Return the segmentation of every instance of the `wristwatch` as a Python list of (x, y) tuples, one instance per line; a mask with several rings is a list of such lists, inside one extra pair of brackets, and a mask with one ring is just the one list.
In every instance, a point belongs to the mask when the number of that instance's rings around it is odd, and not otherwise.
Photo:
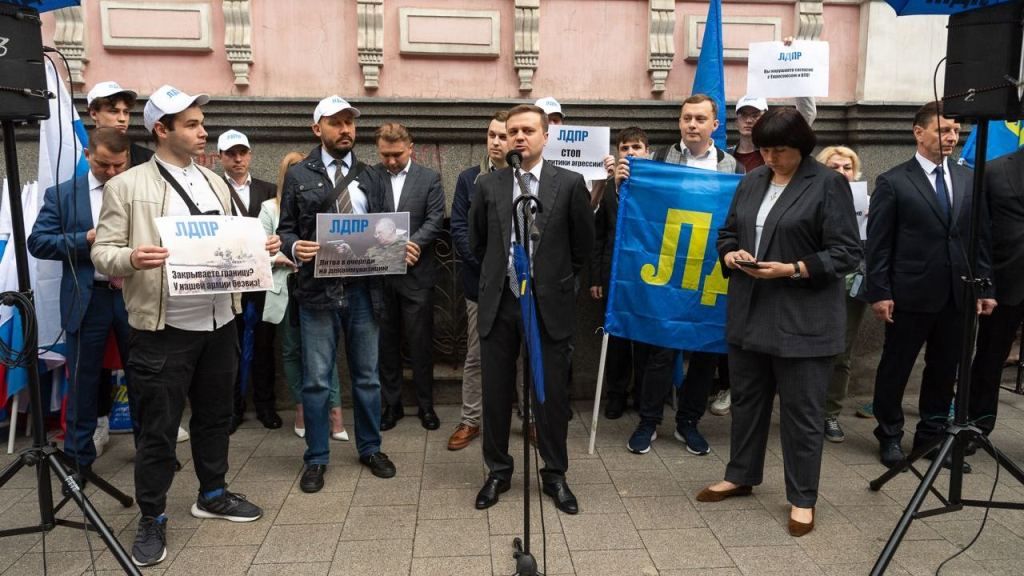
[(800, 271), (799, 263), (797, 262), (792, 263), (792, 264), (794, 268), (794, 274), (791, 275), (790, 278), (795, 280), (796, 279), (801, 279), (803, 276)]

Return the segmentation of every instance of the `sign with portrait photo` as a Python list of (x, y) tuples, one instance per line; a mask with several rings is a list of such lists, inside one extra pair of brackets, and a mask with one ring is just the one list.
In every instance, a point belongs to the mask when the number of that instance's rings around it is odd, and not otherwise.
[(317, 242), (320, 248), (315, 259), (314, 277), (320, 278), (404, 274), (406, 270), (406, 245), (409, 239), (409, 212), (392, 213), (354, 214), (317, 214)]

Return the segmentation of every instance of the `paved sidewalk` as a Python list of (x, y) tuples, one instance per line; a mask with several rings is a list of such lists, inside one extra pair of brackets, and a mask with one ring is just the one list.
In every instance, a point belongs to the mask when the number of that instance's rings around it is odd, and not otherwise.
[[(911, 474), (903, 474), (877, 493), (868, 490), (867, 482), (882, 472), (870, 421), (854, 417), (851, 410), (861, 399), (851, 399), (841, 421), (848, 435), (845, 444), (826, 444), (815, 532), (799, 540), (789, 537), (776, 416), (763, 483), (753, 496), (710, 505), (694, 502), (694, 495), (703, 486), (722, 477), (729, 450), (729, 417), (706, 416), (702, 427), (714, 451), (706, 457), (691, 456), (673, 437), (668, 416), (651, 453), (640, 457), (627, 452), (624, 445), (637, 419), (631, 412), (619, 421), (600, 420), (597, 453), (587, 454), (590, 403), (578, 403), (570, 429), (570, 484), (580, 500), (581, 514), (572, 517), (555, 511), (549, 499), (543, 500), (547, 545), (547, 574), (593, 576), (867, 575), (917, 483)], [(161, 565), (143, 571), (148, 575), (228, 576), (233, 575), (500, 575), (513, 573), (511, 539), (522, 531), (521, 475), (498, 505), (487, 511), (474, 510), (473, 499), (485, 476), (478, 440), (461, 452), (448, 452), (445, 444), (459, 412), (454, 405), (439, 409), (443, 425), (439, 431), (425, 432), (415, 417), (404, 418), (396, 429), (385, 433), (384, 448), (398, 466), (397, 478), (380, 481), (359, 466), (352, 443), (332, 443), (332, 459), (323, 493), (304, 495), (297, 486), (304, 443), (291, 432), (291, 413), (284, 413), (285, 428), (267, 432), (251, 417), (231, 439), (230, 486), (265, 508), (266, 517), (249, 525), (191, 518), (188, 512), (197, 490), (188, 444), (179, 445), (178, 455), (186, 467), (176, 478), (169, 497), (168, 557)], [(118, 567), (95, 534), (87, 540), (80, 531), (60, 527), (45, 537), (23, 536), (0, 540), (0, 574), (11, 576), (43, 574), (44, 543), (49, 575), (116, 574)], [(933, 574), (939, 563), (969, 541), (982, 523), (983, 511), (974, 509), (915, 522), (887, 574)], [(978, 543), (943, 569), (943, 576), (1024, 574), (1024, 512), (994, 510)], [(24, 525), (38, 517), (32, 472), (23, 472), (0, 491), (0, 529)], [(994, 442), (1016, 462), (1024, 462), (1024, 398), (1004, 392)], [(115, 436), (95, 470), (129, 493), (133, 487), (132, 444), (129, 436)], [(128, 548), (137, 522), (137, 509), (125, 509), (91, 487), (86, 492)], [(965, 496), (987, 499), (996, 471), (988, 457), (973, 456), (974, 473), (965, 478)], [(1024, 489), (1003, 472), (995, 497), (1024, 502)], [(533, 550), (542, 562), (540, 506), (534, 501)], [(916, 397), (907, 399), (908, 428), (914, 424)], [(513, 455), (522, 454), (518, 440)]]

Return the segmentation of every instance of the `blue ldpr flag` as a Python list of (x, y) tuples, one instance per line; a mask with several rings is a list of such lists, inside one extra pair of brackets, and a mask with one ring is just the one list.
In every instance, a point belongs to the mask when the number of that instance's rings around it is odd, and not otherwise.
[(735, 190), (742, 176), (639, 159), (630, 158), (630, 176), (620, 188), (619, 208), (604, 330), (612, 335), (678, 350), (726, 353), (725, 333), (727, 281), (722, 275), (716, 247), (718, 229), (723, 225)]
[(41, 13), (67, 7), (80, 5), (80, 0), (0, 0), (0, 3), (13, 5), (27, 8), (31, 8)]
[(519, 285), (519, 299), (524, 329), (524, 337), (530, 365), (529, 367), (536, 398), (539, 404), (543, 404), (545, 400), (545, 387), (540, 335), (539, 331), (537, 313), (532, 291), (532, 279), (529, 274), (529, 264), (524, 246), (517, 242), (513, 242), (513, 262)]
[[(991, 120), (989, 123), (986, 153), (986, 162), (1007, 154), (1013, 153), (1024, 144), (1024, 122), (1014, 121)], [(971, 168), (975, 167), (977, 139), (978, 131), (976, 127), (968, 137), (961, 153), (961, 158), (964, 164)]]
[(716, 147), (722, 150), (726, 150), (726, 113), (721, 7), (721, 0), (711, 0), (706, 21), (697, 68), (692, 88), (691, 94), (705, 94), (715, 99), (717, 106), (717, 110), (719, 125), (712, 135)]
[(953, 14), (987, 7), (1008, 2), (1012, 0), (885, 0), (899, 16), (911, 15), (934, 15)]

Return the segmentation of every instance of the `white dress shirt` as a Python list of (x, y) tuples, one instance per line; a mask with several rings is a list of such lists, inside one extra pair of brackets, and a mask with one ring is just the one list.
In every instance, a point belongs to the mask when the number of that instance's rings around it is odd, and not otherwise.
[[(354, 160), (351, 152), (338, 161), (321, 146), (321, 158), (332, 182), (334, 182), (336, 172), (340, 164), (343, 176), (347, 176)], [(349, 194), (352, 205), (352, 212), (355, 214), (366, 214), (368, 211), (368, 205), (366, 196), (355, 180), (349, 184), (348, 189)]]
[(395, 211), (398, 211), (399, 204), (405, 181), (411, 166), (411, 159), (405, 166), (404, 168), (397, 173), (388, 172), (390, 177)]
[[(227, 324), (234, 316), (231, 305), (231, 294), (207, 294), (175, 296), (168, 299), (165, 324), (182, 330), (197, 331), (212, 331)], [(194, 162), (183, 168), (175, 166), (164, 161), (157, 155), (156, 160), (175, 179), (199, 210), (204, 213), (216, 210), (222, 214), (223, 207), (211, 186)], [(191, 211), (176, 191), (171, 190), (166, 216), (189, 216)]]
[(713, 140), (704, 154), (697, 156), (693, 155), (681, 140), (680, 145), (682, 156), (686, 162), (686, 166), (710, 170), (717, 170), (718, 166), (717, 151)]
[(245, 214), (239, 214), (244, 216), (249, 213), (250, 192), (250, 188), (252, 180), (251, 174), (247, 174), (243, 184), (239, 185), (229, 176), (226, 178), (231, 188), (235, 191), (244, 207), (245, 211)]
[[(938, 165), (917, 152), (915, 156), (919, 164), (925, 173), (934, 193), (936, 189), (935, 186), (936, 175), (934, 173), (935, 169)], [(948, 161), (948, 158), (943, 157), (943, 169), (946, 193), (949, 200), (949, 205), (952, 209), (953, 203), (952, 188), (952, 184)]]
[[(527, 184), (531, 194), (539, 197), (539, 185), (540, 177), (544, 161), (542, 159), (530, 170), (521, 173)], [(513, 181), (512, 199), (513, 207), (510, 245), (509, 256), (509, 262), (512, 263), (513, 253), (512, 243), (516, 240), (515, 232), (517, 220), (517, 216), (515, 210), (515, 200), (521, 196), (518, 180), (514, 176)], [(525, 230), (526, 234), (529, 234), (529, 230)]]

